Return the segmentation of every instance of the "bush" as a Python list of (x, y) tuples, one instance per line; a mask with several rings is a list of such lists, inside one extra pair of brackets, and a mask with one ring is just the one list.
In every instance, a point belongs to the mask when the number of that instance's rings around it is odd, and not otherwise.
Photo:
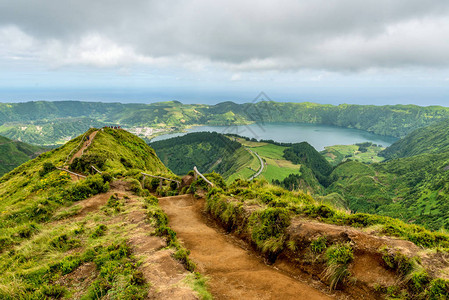
[(58, 250), (63, 251), (67, 251), (74, 248), (79, 247), (81, 244), (79, 240), (70, 238), (65, 234), (64, 234), (54, 238), (49, 242), (50, 246)]
[(385, 247), (379, 250), (382, 255), (382, 258), (387, 267), (391, 269), (396, 271), (399, 275), (404, 276), (410, 273), (410, 272), (413, 268), (413, 264), (415, 259), (408, 258), (407, 256), (399, 252), (394, 252)]
[(431, 299), (440, 300), (445, 299), (449, 299), (449, 281), (447, 280), (441, 279), (440, 278), (432, 280), (428, 289), (426, 292), (430, 300)]
[(97, 226), (94, 231), (91, 235), (90, 237), (93, 238), (97, 238), (104, 235), (107, 229), (107, 226), (103, 224), (101, 224)]
[(97, 154), (89, 153), (82, 155), (81, 157), (75, 158), (71, 164), (70, 163), (69, 169), (75, 172), (83, 173), (87, 174), (95, 172), (92, 168), (92, 165), (96, 167), (97, 169), (102, 170), (103, 167), (106, 161), (106, 157), (101, 156)]
[(106, 193), (109, 189), (109, 183), (104, 181), (102, 176), (99, 174), (94, 174), (96, 175), (89, 176), (84, 180), (80, 180), (73, 185), (63, 193), (63, 197), (64, 197), (71, 201), (78, 201), (100, 193)]
[(285, 240), (284, 234), (286, 229), (290, 224), (290, 215), (288, 210), (284, 208), (266, 208), (266, 209), (254, 212), (250, 217), (249, 221), (252, 232), (251, 237), (258, 247), (264, 252), (268, 252), (271, 257), (270, 259), (274, 259), (275, 257), (283, 248)]
[(327, 266), (325, 272), (325, 278), (329, 280), (331, 289), (336, 289), (338, 285), (346, 280), (351, 274), (348, 269), (348, 265), (354, 259), (353, 250), (349, 243), (344, 244), (338, 243), (328, 248), (325, 253), (326, 261)]
[(322, 253), (327, 247), (326, 242), (327, 244), (327, 240), (325, 236), (321, 236), (311, 242), (310, 247), (311, 251), (314, 253), (319, 254), (317, 253)]
[(50, 172), (56, 169), (54, 165), (52, 163), (48, 162), (44, 163), (42, 168), (39, 172), (40, 177), (42, 177), (49, 173)]

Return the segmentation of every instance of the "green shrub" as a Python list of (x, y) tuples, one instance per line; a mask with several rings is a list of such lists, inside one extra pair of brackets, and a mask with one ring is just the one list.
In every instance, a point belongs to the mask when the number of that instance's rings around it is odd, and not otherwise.
[(336, 289), (338, 285), (346, 280), (351, 274), (348, 269), (348, 265), (354, 259), (353, 250), (349, 243), (341, 244), (343, 243), (337, 243), (328, 248), (325, 253), (326, 261), (325, 278), (329, 280), (331, 290), (332, 289)]
[(158, 198), (152, 195), (150, 195), (146, 197), (145, 196), (144, 200), (146, 204), (154, 206), (158, 205), (159, 201)]
[(113, 176), (111, 174), (107, 172), (103, 172), (101, 175), (104, 182), (111, 182), (113, 180)]
[(80, 157), (75, 158), (71, 164), (70, 163), (69, 169), (75, 172), (89, 174), (87, 173), (97, 172), (93, 170), (91, 166), (95, 166), (97, 169), (102, 170), (104, 165), (106, 161), (106, 157), (93, 153), (86, 153), (88, 154), (84, 154)]
[(449, 299), (449, 281), (439, 278), (431, 281), (429, 287), (426, 291), (426, 293), (429, 299), (441, 300), (445, 299)]
[(81, 245), (80, 240), (76, 239), (69, 238), (66, 234), (61, 234), (63, 235), (58, 236), (49, 241), (50, 246), (54, 248), (55, 249), (62, 251), (67, 251), (71, 249), (79, 247)]
[(93, 238), (97, 238), (104, 235), (107, 229), (107, 226), (103, 224), (101, 224), (97, 226), (94, 231), (91, 235), (90, 237)]
[(429, 283), (430, 282), (430, 278), (427, 272), (423, 269), (421, 269), (421, 270), (413, 272), (407, 277), (409, 277), (408, 282), (408, 286), (412, 293), (417, 294), (419, 294), (423, 292)]
[(193, 272), (196, 267), (194, 263), (188, 258), (188, 256), (190, 253), (190, 251), (185, 249), (186, 248), (179, 248), (174, 254), (174, 258), (181, 262), (186, 268), (188, 271)]
[(49, 162), (45, 162), (43, 165), (42, 169), (39, 172), (40, 177), (42, 177), (49, 173), (50, 172), (56, 169), (54, 165), (53, 164)]
[(325, 236), (321, 236), (311, 242), (310, 247), (311, 251), (314, 253), (318, 254), (323, 252), (327, 247), (327, 240)]
[(108, 192), (109, 188), (109, 183), (104, 181), (100, 174), (96, 174), (92, 176), (88, 176), (85, 180), (78, 181), (63, 193), (63, 197), (64, 197), (68, 200), (73, 201), (77, 201), (82, 200), (96, 194)]
[(59, 267), (63, 275), (70, 273), (80, 266), (82, 261), (81, 262), (81, 258), (78, 256), (67, 256), (60, 262)]
[(382, 258), (387, 267), (391, 269), (396, 271), (399, 275), (404, 276), (410, 273), (411, 270), (413, 269), (414, 259), (412, 259), (403, 254), (398, 251), (394, 252), (385, 247), (380, 249), (380, 253), (382, 254)]
[(249, 222), (252, 232), (251, 236), (256, 245), (265, 252), (270, 252), (275, 255), (282, 250), (285, 239), (284, 234), (285, 234), (285, 230), (290, 224), (290, 215), (288, 210), (284, 208), (267, 208), (262, 210), (254, 212), (250, 217)]

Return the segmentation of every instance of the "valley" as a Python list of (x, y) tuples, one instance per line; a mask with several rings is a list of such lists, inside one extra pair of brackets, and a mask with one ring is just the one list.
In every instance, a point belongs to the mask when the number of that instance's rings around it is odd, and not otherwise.
[[(195, 132), (146, 144), (143, 140), (123, 129), (106, 127), (92, 128), (61, 146), (24, 163), (0, 178), (0, 270), (4, 275), (0, 282), (0, 297), (7, 299), (37, 298), (94, 299), (98, 297), (128, 299), (163, 299), (169, 297), (192, 299), (257, 299), (309, 297), (313, 299), (383, 299), (388, 298), (417, 299), (437, 299), (449, 296), (448, 260), (449, 238), (444, 228), (448, 226), (446, 180), (449, 163), (446, 134), (449, 123), (442, 121), (416, 130), (386, 148), (368, 141), (345, 145), (326, 146), (320, 153), (308, 142), (286, 143), (213, 132)], [(193, 166), (198, 168), (214, 186), (194, 177)], [(180, 185), (160, 178), (156, 176), (180, 181)], [(157, 177), (142, 177), (143, 172)]]

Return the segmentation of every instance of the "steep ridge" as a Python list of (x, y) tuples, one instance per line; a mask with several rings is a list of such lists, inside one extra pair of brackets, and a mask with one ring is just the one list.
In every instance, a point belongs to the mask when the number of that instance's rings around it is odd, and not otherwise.
[(163, 236), (155, 235), (157, 219), (151, 212), (153, 199), (142, 187), (137, 179), (142, 171), (172, 176), (171, 172), (162, 165), (151, 148), (138, 138), (124, 131), (106, 128), (102, 130), (92, 129), (85, 134), (92, 137), (97, 132), (95, 139), (89, 139), (92, 143), (82, 155), (74, 159), (71, 165), (86, 167), (83, 163), (94, 163), (103, 173), (92, 175), (86, 172), (88, 178), (73, 182), (66, 172), (55, 169), (66, 161), (66, 157), (82, 142), (82, 135), (64, 146), (46, 153), (6, 174), (0, 181), (0, 290), (0, 299), (96, 299), (101, 298), (128, 299), (166, 299), (172, 297), (180, 299), (198, 299), (198, 294), (207, 295), (202, 277), (191, 272), (184, 266), (187, 256), (182, 256), (182, 261), (175, 255), (186, 252), (179, 246), (175, 247)]
[(387, 159), (391, 159), (409, 157), (421, 154), (435, 154), (449, 151), (449, 138), (447, 134), (449, 130), (449, 120), (447, 119), (438, 123), (422, 128), (416, 130), (396, 142), (380, 153), (383, 156)]

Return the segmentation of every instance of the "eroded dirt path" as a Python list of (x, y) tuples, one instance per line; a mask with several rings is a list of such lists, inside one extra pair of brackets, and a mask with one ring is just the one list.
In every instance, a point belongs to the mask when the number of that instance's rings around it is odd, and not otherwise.
[(80, 157), (81, 157), (83, 153), (90, 145), (90, 143), (91, 143), (98, 132), (98, 130), (93, 132), (89, 135), (89, 139), (84, 142), (83, 143), (82, 147), (73, 155), (68, 164), (71, 164), (75, 158)]
[(216, 299), (331, 299), (330, 297), (315, 289), (269, 266), (265, 265), (261, 259), (238, 245), (230, 236), (223, 234), (218, 230), (207, 225), (206, 217), (202, 213), (204, 205), (204, 200), (197, 200), (190, 195), (183, 195), (179, 196), (159, 198), (159, 204), (169, 217), (169, 225), (176, 232), (178, 237), (187, 249), (191, 251), (190, 257), (197, 265), (201, 273), (209, 277), (210, 291)]

